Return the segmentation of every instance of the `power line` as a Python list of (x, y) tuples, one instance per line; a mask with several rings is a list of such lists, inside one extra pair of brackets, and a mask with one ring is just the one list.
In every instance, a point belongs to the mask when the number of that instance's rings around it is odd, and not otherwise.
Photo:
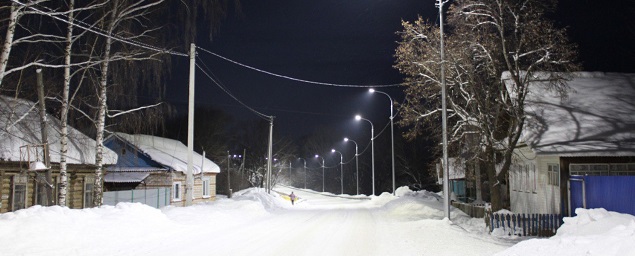
[[(233, 99), (244, 107), (246, 108), (260, 117), (266, 120), (269, 120), (273, 117), (264, 114), (256, 110), (244, 103), (230, 92), (226, 87), (221, 84), (220, 80), (217, 81), (200, 66), (196, 62), (196, 67), (197, 67), (215, 84), (224, 92)], [(204, 68), (210, 69), (203, 63), (202, 64), (206, 67)]]
[(329, 86), (340, 87), (366, 88), (374, 88), (391, 87), (395, 87), (404, 85), (404, 83), (395, 84), (379, 85), (363, 85), (345, 84), (341, 84), (321, 82), (306, 80), (288, 76), (275, 73), (268, 71), (263, 70), (228, 58), (221, 55), (215, 53), (209, 50), (197, 46), (197, 48), (214, 56), (229, 62), (258, 72), (277, 77), (294, 81), (304, 83)]

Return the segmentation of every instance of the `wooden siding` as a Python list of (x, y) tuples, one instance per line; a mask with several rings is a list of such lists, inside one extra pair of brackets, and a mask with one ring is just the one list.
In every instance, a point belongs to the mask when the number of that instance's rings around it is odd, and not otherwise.
[[(206, 177), (210, 177), (210, 198), (202, 198), (202, 178), (199, 176), (194, 179), (193, 197), (192, 204), (215, 201), (216, 197), (216, 173), (205, 173), (204, 176)], [(181, 201), (175, 201), (172, 197), (170, 205), (175, 206), (186, 206), (186, 200), (185, 195), (186, 177), (184, 173), (178, 172), (174, 172), (172, 176), (173, 178), (173, 182), (181, 182), (182, 188), (180, 192), (181, 196)]]
[[(527, 164), (535, 167), (535, 176), (530, 173), (529, 188), (519, 185), (527, 180), (526, 174), (520, 174), (510, 170), (510, 199), (511, 211), (516, 213), (537, 214), (537, 213), (544, 214), (560, 214), (561, 210), (560, 206), (561, 202), (561, 196), (560, 189), (562, 182), (560, 183), (560, 187), (548, 184), (548, 164), (560, 164), (559, 157), (554, 155), (537, 155), (527, 147), (523, 147), (515, 150), (514, 163), (523, 166)], [(560, 168), (562, 174), (562, 165)], [(535, 182), (535, 191), (533, 187)]]
[[(67, 207), (74, 209), (79, 209), (84, 208), (84, 204), (83, 200), (84, 194), (84, 181), (86, 177), (94, 178), (94, 167), (88, 166), (69, 165), (67, 170), (69, 175), (69, 184), (67, 198)], [(15, 165), (8, 163), (0, 163), (0, 213), (3, 213), (11, 211), (12, 182), (13, 177), (20, 174), (20, 169)], [(26, 172), (28, 179), (27, 178), (26, 204), (26, 208), (33, 206), (35, 201), (35, 173), (31, 172)], [(53, 166), (53, 173), (52, 177), (54, 181), (59, 181), (59, 170), (57, 166)], [(57, 197), (55, 191), (54, 194), (55, 200), (57, 203)]]

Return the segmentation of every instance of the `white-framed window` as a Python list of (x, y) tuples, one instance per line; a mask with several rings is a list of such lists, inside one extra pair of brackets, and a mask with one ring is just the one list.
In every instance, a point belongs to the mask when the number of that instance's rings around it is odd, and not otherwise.
[(85, 177), (84, 180), (84, 208), (91, 208), (95, 206), (94, 203), (94, 185), (95, 179), (91, 177)]
[(537, 180), (536, 169), (536, 165), (532, 163), (531, 165), (531, 169), (532, 191), (534, 193), (536, 193), (537, 187)]
[(202, 197), (205, 198), (209, 198), (211, 197), (210, 188), (211, 181), (210, 177), (203, 177), (202, 180)]
[(48, 199), (48, 195), (46, 190), (47, 190), (49, 186), (44, 175), (37, 173), (34, 182), (34, 199), (35, 197), (34, 205), (51, 206), (48, 204), (52, 203), (54, 206), (57, 202), (57, 189), (58, 185), (56, 181), (57, 177), (52, 177), (51, 190), (51, 199)]
[(547, 169), (548, 177), (548, 185), (559, 186), (560, 184), (560, 171), (559, 164), (548, 164), (548, 171)]
[(182, 199), (182, 195), (181, 197), (182, 191), (182, 183), (180, 182), (174, 182), (172, 188), (172, 197), (174, 201), (181, 201)]
[(524, 190), (525, 192), (529, 192), (530, 190), (530, 166), (529, 164), (525, 164), (524, 167)]
[(515, 185), (516, 178), (515, 167), (513, 163), (512, 165), (511, 163), (509, 172), (510, 186), (510, 190), (515, 191), (516, 191), (516, 183)]
[(12, 211), (14, 211), (26, 208), (27, 190), (27, 175), (13, 175), (12, 189), (11, 198), (11, 203)]

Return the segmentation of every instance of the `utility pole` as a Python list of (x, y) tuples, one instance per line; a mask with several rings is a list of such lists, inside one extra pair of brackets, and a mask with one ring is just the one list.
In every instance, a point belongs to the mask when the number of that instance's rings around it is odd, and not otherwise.
[(440, 65), (442, 89), (442, 108), (443, 150), (443, 163), (442, 161), (444, 175), (443, 180), (444, 211), (444, 215), (450, 220), (450, 211), (449, 178), (448, 158), (447, 131), (447, 116), (446, 93), (445, 71), (444, 68), (444, 48), (443, 17), (443, 8), (444, 0), (440, 0), (438, 5), (439, 9), (440, 37), (440, 55), (441, 61)]
[(187, 139), (188, 145), (187, 166), (186, 177), (186, 206), (191, 206), (193, 199), (193, 186), (194, 182), (193, 175), (193, 149), (194, 127), (194, 105), (195, 71), (195, 45), (196, 44), (192, 43), (190, 49), (189, 89), (188, 112), (188, 135)]
[(268, 149), (267, 168), (267, 172), (266, 176), (267, 186), (266, 191), (267, 189), (267, 193), (270, 193), (272, 188), (271, 183), (272, 183), (271, 179), (272, 163), (272, 144), (273, 124), (274, 116), (270, 116), (270, 121), (269, 142)]
[[(52, 189), (52, 174), (50, 168), (50, 159), (47, 126), (48, 121), (47, 120), (46, 111), (42, 70), (37, 68), (36, 72), (37, 84), (37, 89), (40, 109), (41, 127), (41, 138), (43, 146), (44, 162), (46, 167), (45, 180), (46, 185), (44, 191), (40, 191), (39, 193), (44, 193), (47, 202), (38, 202), (45, 206), (50, 206), (54, 204)], [(38, 184), (42, 182), (39, 180)]]
[(228, 150), (227, 153), (228, 157), (227, 162), (227, 194), (228, 198), (231, 198), (232, 196), (232, 192), (230, 178), (230, 159), (231, 161), (230, 155)]

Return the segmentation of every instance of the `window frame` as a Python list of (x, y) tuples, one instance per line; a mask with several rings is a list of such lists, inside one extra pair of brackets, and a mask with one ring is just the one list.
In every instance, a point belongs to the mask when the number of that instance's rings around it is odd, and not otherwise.
[[(12, 178), (11, 191), (11, 211), (16, 211), (21, 209), (25, 209), (27, 208), (28, 178), (26, 175), (21, 175), (17, 174), (19, 175), (14, 175)], [(16, 199), (16, 186), (19, 186), (24, 187), (23, 194), (21, 200), (17, 200)], [(21, 201), (22, 205), (22, 208), (16, 207), (16, 202), (20, 202)]]
[[(550, 163), (548, 164), (547, 165), (547, 175), (548, 173), (547, 185), (556, 186), (560, 186), (560, 164)], [(558, 168), (556, 169), (554, 171), (554, 168)]]
[(181, 197), (182, 186), (182, 182), (178, 181), (180, 182), (173, 182), (172, 187), (172, 200), (175, 202), (179, 202), (183, 200), (182, 195)]
[(203, 177), (202, 180), (202, 198), (211, 198), (211, 178), (209, 177)]
[[(94, 193), (95, 187), (94, 185), (95, 179), (91, 177), (84, 177), (83, 192), (83, 208), (91, 208), (95, 207), (94, 202), (93, 204), (94, 198)], [(90, 189), (89, 191), (89, 187), (90, 185)], [(89, 199), (91, 200), (86, 200)]]

